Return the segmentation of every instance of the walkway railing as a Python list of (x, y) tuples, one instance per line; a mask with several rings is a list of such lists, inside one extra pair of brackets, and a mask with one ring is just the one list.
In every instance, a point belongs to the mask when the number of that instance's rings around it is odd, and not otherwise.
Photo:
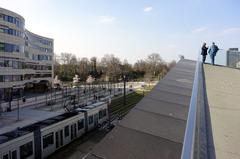
[[(200, 53), (197, 62), (196, 60), (196, 65), (193, 85), (192, 89), (192, 93), (190, 102), (188, 115), (183, 145), (181, 159), (216, 159), (214, 144), (213, 140), (210, 114), (206, 92), (205, 79), (204, 71)], [(240, 55), (235, 54), (234, 52), (229, 56), (227, 50), (219, 50), (216, 56), (215, 63), (217, 65), (236, 68), (238, 63), (240, 60)], [(210, 59), (208, 54), (207, 63), (211, 63)]]
[(182, 152), (181, 159), (193, 159), (194, 155), (195, 136), (196, 129), (197, 111), (198, 95), (198, 91), (200, 71), (199, 68), (200, 70), (202, 64), (199, 59), (199, 56), (198, 59), (196, 63), (193, 86), (192, 91), (190, 103), (186, 127), (185, 132), (184, 140)]

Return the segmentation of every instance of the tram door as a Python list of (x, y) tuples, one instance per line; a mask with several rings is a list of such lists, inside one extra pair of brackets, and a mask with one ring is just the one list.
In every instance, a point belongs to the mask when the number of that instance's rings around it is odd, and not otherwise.
[(94, 127), (97, 127), (98, 125), (98, 114), (94, 114)]
[(71, 140), (72, 140), (77, 137), (77, 127), (76, 129), (77, 124), (75, 123), (71, 125)]
[(56, 149), (57, 148), (63, 145), (63, 130), (58, 130), (60, 131), (55, 132), (56, 145)]

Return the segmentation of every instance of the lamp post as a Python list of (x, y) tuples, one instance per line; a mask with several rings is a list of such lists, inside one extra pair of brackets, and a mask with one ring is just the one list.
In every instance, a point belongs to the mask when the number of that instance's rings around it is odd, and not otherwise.
[(78, 105), (79, 103), (80, 93), (79, 86), (79, 84), (77, 88), (78, 96)]
[[(23, 97), (23, 93), (22, 90), (18, 89), (19, 93), (16, 99), (17, 101), (17, 121), (21, 120), (20, 119), (20, 105), (19, 101), (21, 98), (24, 103), (25, 101), (25, 97)], [(12, 93), (11, 91), (11, 101), (13, 97), (13, 91), (15, 86), (13, 85), (11, 89)]]
[(17, 98), (17, 102), (18, 110), (17, 117), (17, 121), (21, 120), (20, 119), (20, 109), (19, 102), (19, 98)]
[(124, 94), (123, 103), (125, 107), (126, 104), (126, 77), (127, 76), (123, 75), (124, 89)]
[(7, 110), (7, 111), (11, 111), (11, 106), (12, 102), (11, 104), (12, 100), (12, 96), (14, 95), (12, 95), (14, 84), (9, 90), (8, 94), (8, 98), (9, 106)]
[(143, 93), (143, 97), (144, 95), (144, 85), (142, 85)]

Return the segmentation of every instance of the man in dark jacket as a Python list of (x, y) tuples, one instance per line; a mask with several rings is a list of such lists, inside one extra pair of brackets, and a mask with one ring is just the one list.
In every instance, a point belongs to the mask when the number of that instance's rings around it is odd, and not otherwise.
[(202, 57), (202, 61), (204, 64), (206, 59), (208, 47), (206, 47), (206, 43), (204, 42), (201, 49), (202, 49), (201, 53)]
[(216, 46), (214, 42), (213, 41), (212, 45), (208, 51), (208, 52), (210, 56), (212, 65), (214, 65), (215, 57), (219, 49), (217, 45)]

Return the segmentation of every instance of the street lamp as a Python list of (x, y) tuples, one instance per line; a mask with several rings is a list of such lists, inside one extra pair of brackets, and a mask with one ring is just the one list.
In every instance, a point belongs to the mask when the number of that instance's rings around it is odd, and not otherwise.
[(123, 75), (124, 89), (124, 94), (123, 103), (125, 107), (126, 104), (126, 77), (127, 76)]
[[(17, 99), (17, 121), (21, 120), (20, 119), (20, 107), (19, 100), (22, 99), (23, 104), (26, 100), (24, 96), (23, 98), (23, 93), (20, 89), (19, 87), (19, 93), (16, 99)], [(11, 102), (13, 98), (13, 91), (15, 87), (16, 89), (16, 87), (14, 84), (11, 88)]]

